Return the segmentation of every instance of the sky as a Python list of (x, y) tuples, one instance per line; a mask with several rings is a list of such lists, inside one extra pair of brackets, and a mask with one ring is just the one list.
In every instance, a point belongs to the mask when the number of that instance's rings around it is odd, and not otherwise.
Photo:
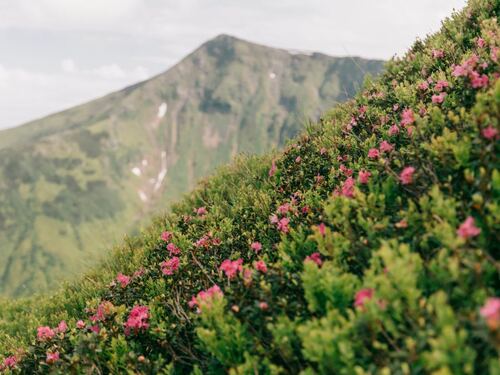
[(169, 0), (0, 0), (0, 129), (14, 126), (70, 107), (104, 95), (165, 71), (204, 42), (222, 33), (270, 46), (296, 50), (315, 51), (335, 56), (357, 55), (368, 58), (387, 59), (404, 53), (417, 37), (423, 38), (438, 29), (442, 20), (465, 5), (465, 0)]

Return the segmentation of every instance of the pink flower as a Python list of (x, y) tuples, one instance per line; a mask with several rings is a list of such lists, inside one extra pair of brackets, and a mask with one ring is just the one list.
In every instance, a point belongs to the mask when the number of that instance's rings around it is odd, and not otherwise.
[(444, 51), (440, 49), (433, 49), (432, 52), (432, 57), (435, 59), (439, 59), (444, 57)]
[(408, 136), (410, 136), (411, 137), (413, 133), (414, 129), (414, 126), (410, 126), (406, 128), (406, 129)]
[(300, 163), (302, 159), (301, 158), (300, 156), (297, 156), (295, 160), (296, 163)]
[(55, 351), (57, 352), (47, 352), (46, 355), (46, 363), (49, 364), (53, 364), (58, 361), (59, 361), (60, 357), (60, 356), (59, 352)]
[(125, 324), (125, 334), (128, 335), (132, 332), (136, 334), (149, 328), (149, 322), (148, 324), (149, 314), (149, 310), (148, 306), (134, 306), (130, 313), (128, 318)]
[(402, 113), (402, 116), (401, 125), (404, 126), (410, 125), (414, 123), (415, 121), (413, 110), (410, 108), (409, 109), (405, 109)]
[(203, 216), (207, 214), (207, 209), (204, 207), (200, 207), (196, 209), (195, 208), (195, 213), (199, 216)]
[(100, 332), (100, 327), (98, 325), (94, 325), (90, 327), (90, 331), (96, 334), (99, 334)]
[(166, 242), (170, 241), (171, 237), (172, 239), (173, 234), (171, 232), (165, 231), (161, 234), (161, 239)]
[(326, 225), (324, 223), (320, 223), (317, 227), (318, 229), (318, 233), (319, 231), (320, 235), (324, 237), (326, 234)]
[(400, 174), (399, 178), (402, 184), (405, 185), (411, 184), (413, 181), (413, 175), (415, 171), (415, 168), (410, 166), (409, 167), (405, 167), (401, 173)]
[(373, 298), (374, 290), (370, 288), (365, 288), (360, 290), (356, 293), (355, 298), (354, 307), (359, 308), (363, 308), (366, 302), (370, 301)]
[(189, 307), (192, 308), (198, 306), (201, 312), (202, 305), (205, 307), (209, 307), (212, 301), (212, 300), (221, 298), (223, 297), (223, 293), (217, 284), (212, 286), (212, 287), (204, 291), (200, 291), (196, 296), (192, 296), (191, 300), (188, 303)]
[(55, 335), (55, 332), (50, 327), (46, 326), (41, 326), (37, 328), (37, 339), (40, 341), (48, 341), (52, 339)]
[(76, 326), (78, 329), (82, 329), (86, 327), (86, 325), (84, 321), (83, 320), (79, 320), (76, 322)]
[(353, 171), (353, 170), (346, 167), (345, 166), (344, 164), (341, 164), (339, 168), (347, 177), (348, 175), (348, 177), (352, 175)]
[(173, 243), (169, 243), (167, 246), (167, 250), (168, 250), (170, 255), (176, 255), (180, 254), (180, 249)]
[(65, 321), (63, 319), (58, 325), (57, 330), (59, 333), (63, 333), (66, 332), (66, 331), (68, 327)]
[(487, 127), (483, 129), (482, 129), (481, 133), (483, 137), (489, 140), (495, 139), (496, 138), (498, 134), (498, 130), (492, 126), (491, 125)]
[(476, 42), (476, 44), (479, 48), (483, 48), (486, 44), (485, 40), (483, 38), (479, 37)]
[(496, 297), (491, 297), (493, 298), (488, 298), (483, 306), (480, 310), (480, 314), (486, 321), (488, 326), (491, 330), (495, 330), (499, 328), (500, 324), (500, 298)]
[(442, 89), (449, 87), (449, 83), (447, 81), (443, 80), (438, 80), (438, 81), (434, 87), (434, 89), (438, 92), (440, 92), (444, 90)]
[(271, 167), (268, 174), (269, 174), (269, 178), (270, 177), (274, 176), (277, 170), (277, 166), (276, 165), (275, 160), (273, 160), (272, 163)]
[(475, 237), (479, 235), (481, 231), (481, 229), (475, 226), (475, 221), (473, 217), (469, 216), (468, 216), (465, 221), (461, 224), (457, 230), (457, 234), (464, 239)]
[(471, 80), (471, 84), (473, 88), (480, 88), (488, 86), (488, 82), (489, 82), (488, 76), (484, 74), (480, 75), (480, 74), (474, 71), (472, 71), (469, 76), (470, 80)]
[(198, 248), (209, 248), (210, 246), (210, 239), (208, 236), (204, 235), (203, 237), (198, 240), (194, 243), (194, 246)]
[(2, 363), (2, 366), (0, 366), (0, 371), (1, 373), (2, 369), (12, 369), (16, 366), (17, 362), (17, 358), (14, 356), (9, 356), (4, 359)]
[(344, 182), (342, 186), (341, 193), (342, 195), (346, 197), (351, 198), (354, 196), (354, 189), (355, 181), (352, 177), (348, 177)]
[(282, 215), (283, 215), (291, 211), (291, 208), (290, 203), (285, 203), (283, 204), (277, 208), (277, 212)]
[(116, 278), (116, 281), (120, 283), (121, 287), (123, 288), (127, 287), (127, 286), (130, 282), (131, 278), (128, 276), (124, 275), (121, 273), (119, 273)]
[(458, 77), (465, 76), (468, 74), (468, 70), (464, 67), (461, 65), (454, 65), (452, 68), (452, 74), (454, 77)]
[(491, 60), (495, 62), (495, 63), (498, 62), (498, 57), (500, 50), (500, 48), (498, 47), (492, 47), (491, 46), (490, 55)]
[(326, 154), (327, 150), (325, 147), (322, 147), (320, 150), (320, 154), (322, 155)]
[(256, 241), (254, 242), (250, 245), (251, 249), (257, 253), (261, 251), (262, 249), (262, 244), (259, 242)]
[(288, 233), (289, 231), (289, 221), (291, 221), (287, 218), (281, 218), (277, 224), (277, 229), (283, 233)]
[(260, 260), (255, 262), (254, 261), (254, 266), (256, 270), (263, 273), (267, 273), (268, 269), (266, 263), (264, 261)]
[(276, 214), (272, 214), (274, 215), (271, 215), (269, 219), (270, 219), (270, 223), (272, 224), (276, 224), (280, 221), (279, 220)]
[(114, 306), (111, 302), (107, 301), (102, 301), (97, 308), (95, 315), (91, 316), (90, 319), (92, 322), (103, 321), (113, 312)]
[(236, 277), (237, 273), (242, 271), (243, 267), (242, 268), (243, 261), (244, 260), (240, 258), (232, 262), (230, 259), (228, 259), (224, 260), (219, 268), (219, 270), (223, 271), (228, 278), (230, 280)]
[(315, 252), (305, 258), (304, 261), (305, 262), (311, 261), (312, 262), (316, 263), (319, 267), (322, 265), (322, 261), (321, 256), (319, 252)]
[(374, 148), (371, 148), (368, 153), (368, 158), (373, 159), (377, 159), (379, 156), (379, 150)]
[(370, 176), (371, 178), (371, 172), (362, 170), (359, 172), (358, 181), (362, 184), (367, 184), (369, 181)]
[(395, 125), (393, 125), (389, 128), (388, 135), (391, 136), (395, 135), (399, 133), (399, 128), (398, 126), (394, 124)]
[(427, 82), (425, 81), (422, 82), (418, 84), (418, 89), (422, 91), (423, 91), (427, 90), (429, 86)]
[(164, 275), (173, 275), (174, 272), (178, 270), (180, 264), (180, 260), (178, 257), (174, 257), (170, 259), (161, 263), (160, 268), (161, 266), (161, 270)]
[(269, 307), (267, 303), (265, 302), (260, 302), (259, 304), (259, 308), (264, 311), (267, 310), (268, 310)]
[(393, 146), (388, 142), (384, 140), (384, 141), (381, 142), (380, 147), (379, 147), (381, 152), (387, 153), (392, 151), (393, 150)]
[(446, 93), (442, 92), (440, 94), (436, 95), (432, 95), (432, 103), (437, 104), (439, 104), (443, 102), (445, 97), (446, 97)]

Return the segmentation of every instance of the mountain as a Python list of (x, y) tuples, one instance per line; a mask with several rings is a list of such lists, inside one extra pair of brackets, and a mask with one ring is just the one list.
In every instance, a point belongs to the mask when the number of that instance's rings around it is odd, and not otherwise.
[(127, 240), (107, 261), (83, 278), (48, 297), (3, 303), (0, 309), (0, 349), (5, 355), (3, 366), (23, 374), (44, 373), (239, 374), (500, 374), (498, 357), (500, 325), (499, 271), (500, 215), (500, 115), (500, 3), (495, 0), (474, 0), (462, 11), (444, 21), (441, 31), (413, 45), (406, 55), (387, 64), (386, 72), (376, 81), (367, 83), (354, 99), (327, 112), (282, 151), (238, 160), (204, 181), (166, 215), (159, 216), (144, 233)]
[(300, 130), (306, 117), (315, 117), (325, 109), (352, 96), (359, 87), (366, 73), (375, 75), (381, 71), (382, 62), (355, 58), (336, 58), (316, 53), (307, 55), (256, 45), (224, 34), (206, 43), (166, 72), (153, 78), (91, 102), (0, 133), (0, 294), (18, 296), (51, 289), (61, 280), (80, 274), (104, 254), (108, 246), (136, 228), (155, 210), (166, 210), (170, 202), (193, 188), (199, 179), (240, 153), (258, 154), (281, 145)]

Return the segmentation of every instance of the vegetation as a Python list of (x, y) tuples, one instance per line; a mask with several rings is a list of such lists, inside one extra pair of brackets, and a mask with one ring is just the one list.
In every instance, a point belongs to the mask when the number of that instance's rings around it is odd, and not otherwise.
[(227, 36), (220, 36), (208, 42), (173, 68), (150, 80), (83, 105), (14, 129), (0, 132), (0, 252), (3, 260), (0, 264), (0, 295), (25, 296), (37, 291), (50, 291), (63, 279), (71, 279), (99, 261), (108, 248), (125, 234), (138, 233), (137, 229), (154, 213), (168, 208), (167, 204), (193, 188), (198, 180), (240, 152), (259, 154), (281, 145), (302, 128), (302, 116), (314, 116), (338, 101), (344, 101), (360, 87), (365, 73), (377, 74), (382, 69), (382, 62), (352, 58), (337, 58), (321, 55), (290, 54), (286, 51), (256, 45)]
[(500, 5), (496, 0), (477, 0), (443, 23), (442, 31), (414, 45), (404, 57), (389, 63), (382, 78), (368, 83), (352, 101), (329, 112), (279, 154), (242, 159), (220, 170), (138, 237), (128, 240), (106, 263), (85, 278), (45, 300), (18, 301), (1, 308), (5, 371), (25, 373), (184, 373), (279, 374), (283, 373), (324, 374), (498, 374), (500, 370), (499, 228), (500, 224), (499, 120), (500, 104), (500, 31), (498, 20)]

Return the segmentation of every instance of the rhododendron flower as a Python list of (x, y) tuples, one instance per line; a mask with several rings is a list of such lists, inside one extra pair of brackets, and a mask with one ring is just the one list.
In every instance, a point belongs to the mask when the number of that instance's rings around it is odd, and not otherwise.
[(419, 83), (417, 87), (418, 87), (419, 90), (423, 91), (427, 90), (429, 86), (427, 82), (428, 81), (424, 81), (420, 83)]
[(410, 108), (406, 109), (402, 112), (402, 114), (401, 125), (404, 126), (410, 125), (414, 123), (415, 122), (414, 113), (412, 109)]
[(277, 170), (277, 166), (276, 165), (275, 160), (273, 160), (272, 163), (271, 167), (268, 174), (269, 174), (269, 178), (270, 177), (274, 176)]
[(37, 339), (40, 341), (47, 341), (52, 339), (55, 335), (55, 331), (50, 328), (51, 327), (45, 326), (41, 326), (37, 328)]
[(382, 141), (379, 147), (380, 151), (386, 153), (391, 152), (393, 150), (393, 146), (388, 142), (384, 140), (385, 141)]
[(223, 298), (223, 293), (217, 284), (212, 286), (212, 287), (204, 291), (200, 291), (196, 296), (192, 296), (191, 300), (188, 303), (189, 307), (192, 308), (197, 306), (201, 312), (202, 305), (205, 307), (209, 307), (212, 300), (218, 298)]
[(198, 248), (209, 248), (210, 246), (210, 239), (209, 237), (205, 235), (194, 243), (194, 246)]
[(452, 68), (452, 75), (455, 77), (467, 76), (468, 72), (468, 70), (461, 65), (454, 65)]
[(254, 261), (254, 266), (256, 270), (263, 273), (267, 273), (268, 269), (266, 263), (264, 261), (260, 260), (255, 262)]
[(491, 60), (495, 62), (495, 63), (498, 62), (498, 58), (500, 50), (500, 48), (498, 47), (491, 47), (490, 54), (490, 56)]
[(461, 224), (457, 230), (457, 234), (461, 237), (465, 239), (475, 237), (479, 235), (481, 231), (481, 229), (475, 226), (475, 221), (473, 217), (469, 216), (468, 216), (465, 221)]
[(259, 308), (264, 311), (267, 310), (268, 310), (269, 307), (267, 303), (265, 302), (260, 302), (259, 304)]
[(243, 263), (243, 259), (239, 258), (238, 260), (232, 261), (229, 259), (224, 260), (219, 268), (219, 269), (225, 273), (225, 274), (230, 280), (237, 276), (238, 272), (241, 272), (243, 268), (242, 265)]
[(495, 330), (500, 327), (500, 298), (496, 297), (491, 297), (493, 298), (488, 298), (483, 306), (480, 310), (480, 314), (486, 321), (490, 329)]
[(440, 49), (433, 49), (432, 52), (432, 57), (435, 59), (439, 59), (444, 57), (444, 51)]
[(354, 196), (354, 189), (355, 181), (352, 177), (348, 177), (344, 182), (341, 189), (341, 194), (346, 197), (351, 198)]
[(319, 266), (320, 266), (322, 265), (322, 261), (321, 256), (319, 252), (315, 252), (305, 258), (304, 261), (305, 262), (310, 261), (315, 263)]
[(325, 147), (322, 147), (320, 150), (320, 154), (322, 155), (326, 154), (327, 150)]
[(302, 159), (301, 158), (300, 156), (297, 156), (295, 160), (296, 163), (300, 163)]
[(57, 331), (60, 333), (62, 333), (66, 332), (66, 331), (68, 327), (65, 321), (64, 320), (60, 321), (60, 322), (57, 327)]
[(46, 355), (46, 363), (49, 364), (53, 364), (58, 361), (60, 360), (60, 356), (59, 352), (55, 351), (57, 352), (47, 352)]
[(130, 283), (131, 278), (128, 276), (121, 273), (119, 273), (116, 278), (116, 281), (120, 283), (121, 287), (124, 288)]
[(277, 229), (283, 233), (288, 233), (289, 231), (289, 221), (291, 221), (287, 218), (281, 218), (277, 224)]
[(498, 130), (492, 126), (491, 125), (487, 127), (483, 129), (482, 129), (481, 133), (484, 138), (491, 140), (496, 138), (498, 134)]
[(174, 257), (170, 259), (161, 263), (161, 270), (164, 275), (172, 275), (174, 272), (178, 270), (180, 264), (180, 260), (178, 257)]
[(161, 239), (166, 242), (170, 241), (171, 237), (172, 239), (173, 234), (171, 232), (165, 231), (161, 234)]
[(84, 321), (83, 320), (79, 320), (76, 322), (76, 326), (78, 329), (82, 329), (86, 327), (86, 325)]
[(449, 83), (447, 81), (443, 80), (438, 80), (438, 81), (434, 87), (435, 90), (439, 92), (443, 91), (443, 89), (449, 87)]
[(479, 48), (483, 48), (486, 44), (485, 40), (483, 38), (479, 37), (476, 42), (476, 44)]
[(169, 251), (170, 255), (176, 255), (180, 254), (180, 249), (173, 243), (169, 243), (167, 246), (167, 250)]
[(370, 176), (371, 178), (371, 172), (362, 170), (359, 172), (358, 181), (362, 184), (367, 184), (369, 181)]
[(375, 159), (379, 157), (379, 150), (375, 148), (371, 148), (368, 153), (368, 158), (373, 159)]
[(432, 95), (432, 103), (437, 104), (439, 104), (443, 102), (446, 96), (446, 93), (442, 92), (440, 94), (436, 95)]
[(96, 314), (90, 317), (91, 322), (101, 321), (105, 320), (107, 316), (109, 316), (112, 312), (114, 308), (114, 306), (111, 302), (107, 301), (102, 301), (97, 308), (96, 313)]
[(133, 277), (138, 277), (142, 276), (145, 272), (144, 268), (141, 268), (139, 269), (133, 273)]
[(252, 283), (254, 271), (253, 270), (249, 268), (245, 268), (242, 273), (243, 281), (245, 286), (248, 286)]
[(272, 214), (269, 218), (271, 224), (277, 224), (279, 221), (279, 219), (276, 214)]
[(289, 203), (285, 203), (283, 204), (277, 208), (277, 212), (282, 215), (283, 215), (291, 211), (291, 207)]
[(317, 227), (318, 231), (320, 234), (320, 235), (324, 237), (326, 233), (326, 225), (324, 223), (320, 223)]
[(14, 356), (9, 356), (5, 358), (2, 363), (2, 366), (0, 366), (0, 371), (3, 369), (12, 369), (16, 366), (17, 362), (17, 358)]
[(485, 87), (487, 86), (489, 81), (488, 76), (484, 74), (480, 75), (480, 74), (474, 71), (470, 73), (469, 77), (471, 81), (471, 84), (473, 88), (480, 88)]
[(413, 134), (414, 128), (415, 130), (414, 126), (408, 126), (406, 129), (408, 136), (410, 136), (410, 138)]
[(415, 171), (415, 168), (410, 166), (409, 167), (405, 167), (401, 173), (400, 174), (399, 178), (402, 184), (405, 185), (411, 184), (413, 181), (413, 175)]
[(395, 125), (393, 125), (389, 128), (388, 135), (391, 136), (395, 135), (399, 133), (399, 128), (398, 126), (394, 124)]
[(345, 166), (344, 164), (341, 164), (339, 168), (345, 175), (349, 177), (350, 176), (353, 174), (353, 170), (346, 167)]
[(374, 290), (370, 288), (365, 288), (360, 290), (356, 293), (355, 298), (354, 307), (359, 308), (363, 308), (366, 302), (370, 301), (373, 297), (374, 293)]
[(195, 213), (199, 216), (203, 216), (207, 214), (207, 209), (204, 207), (200, 207), (196, 209), (195, 208)]
[(307, 206), (302, 207), (301, 212), (304, 214), (306, 214), (310, 212), (310, 207), (306, 205)]
[(257, 253), (261, 251), (262, 247), (262, 244), (259, 242), (256, 241), (254, 242), (250, 245), (251, 249)]
[(148, 306), (135, 306), (131, 311), (127, 320), (125, 324), (125, 334), (128, 335), (132, 332), (136, 334), (142, 330), (147, 330), (149, 327), (148, 318), (149, 320), (149, 310)]

